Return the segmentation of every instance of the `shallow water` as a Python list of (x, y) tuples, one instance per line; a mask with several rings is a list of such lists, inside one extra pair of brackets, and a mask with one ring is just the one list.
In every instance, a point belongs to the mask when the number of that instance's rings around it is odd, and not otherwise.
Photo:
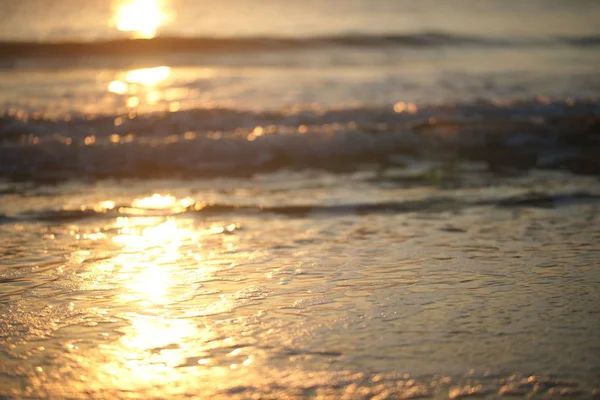
[(0, 292), (1, 394), (5, 396), (87, 398), (167, 397), (280, 398), (284, 397), (363, 398), (494, 396), (498, 394), (590, 396), (598, 390), (599, 292), (600, 187), (596, 178), (535, 171), (523, 176), (502, 179), (479, 176), (480, 184), (447, 189), (427, 181), (407, 188), (389, 175), (368, 172), (348, 175), (282, 173), (245, 180), (106, 182), (92, 185), (72, 183), (56, 187), (14, 186), (1, 199), (2, 270)]

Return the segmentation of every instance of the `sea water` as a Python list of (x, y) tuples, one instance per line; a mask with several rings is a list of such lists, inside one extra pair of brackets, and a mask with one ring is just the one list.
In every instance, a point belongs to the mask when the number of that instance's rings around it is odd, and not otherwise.
[(363, 399), (496, 397), (589, 398), (599, 397), (600, 351), (600, 69), (600, 5), (593, 1), (536, 0), (531, 2), (363, 0), (303, 1), (70, 1), (4, 0), (0, 8), (0, 398), (290, 398)]

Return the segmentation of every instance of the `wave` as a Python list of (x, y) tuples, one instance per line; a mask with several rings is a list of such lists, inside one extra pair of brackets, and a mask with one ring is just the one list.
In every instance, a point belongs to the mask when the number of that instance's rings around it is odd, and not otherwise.
[(327, 47), (333, 46), (352, 47), (395, 47), (418, 48), (445, 47), (471, 47), (475, 46), (489, 48), (510, 47), (561, 46), (594, 47), (600, 46), (600, 35), (558, 36), (547, 38), (510, 38), (454, 34), (437, 32), (427, 32), (411, 34), (386, 34), (376, 35), (352, 34), (333, 36), (300, 37), (158, 37), (151, 39), (113, 39), (88, 42), (68, 41), (33, 42), (17, 41), (0, 41), (0, 54), (6, 58), (33, 57), (68, 57), (89, 56), (128, 57), (144, 55), (156, 55), (177, 53), (194, 54), (208, 54), (218, 52), (262, 51)]
[[(57, 210), (45, 210), (26, 213), (11, 217), (0, 215), (0, 224), (6, 224), (30, 221), (55, 222), (68, 222), (92, 218), (138, 217), (142, 216), (163, 217), (185, 214), (189, 215), (270, 214), (292, 218), (345, 216), (353, 215), (392, 214), (423, 212), (430, 213), (456, 211), (474, 207), (519, 208), (550, 208), (586, 204), (596, 204), (600, 202), (600, 195), (586, 192), (546, 193), (533, 192), (520, 195), (473, 201), (447, 196), (430, 197), (418, 200), (371, 203), (338, 204), (334, 205), (310, 204), (271, 206), (223, 204), (213, 203), (209, 204), (197, 203), (182, 209), (166, 209), (160, 210), (137, 208), (128, 204), (118, 205), (110, 210), (99, 211), (91, 209)], [(232, 234), (240, 226), (229, 226), (225, 229), (215, 231), (215, 233)]]
[[(394, 106), (317, 109), (286, 109), (270, 112), (254, 112), (231, 109), (196, 109), (167, 113), (141, 115), (131, 119), (122, 116), (74, 117), (67, 121), (42, 118), (36, 115), (6, 114), (0, 117), (0, 178), (30, 181), (115, 178), (185, 178), (231, 176), (245, 176), (284, 169), (320, 169), (335, 172), (355, 171), (369, 164), (384, 168), (404, 165), (414, 159), (445, 161), (450, 165), (455, 161), (475, 161), (484, 163), (490, 172), (525, 171), (534, 168), (564, 169), (583, 174), (600, 174), (600, 101), (553, 101), (542, 99), (501, 104), (480, 101), (475, 103), (418, 106), (399, 103)], [(121, 121), (115, 126), (116, 117)]]

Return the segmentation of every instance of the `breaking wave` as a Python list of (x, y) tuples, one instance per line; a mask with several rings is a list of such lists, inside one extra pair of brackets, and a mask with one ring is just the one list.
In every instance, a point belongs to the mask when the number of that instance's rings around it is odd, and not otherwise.
[(553, 101), (539, 99), (502, 104), (490, 102), (437, 105), (397, 104), (389, 107), (371, 108), (287, 109), (270, 112), (254, 112), (230, 109), (197, 109), (142, 115), (130, 119), (126, 116), (73, 117), (65, 121), (17, 112), (0, 115), (0, 178), (16, 180), (61, 180), (77, 178), (185, 178), (227, 176), (244, 176), (283, 169), (316, 169), (345, 172), (356, 170), (368, 165), (377, 165), (382, 168), (402, 166), (410, 159), (484, 162), (490, 172), (522, 171), (534, 168), (566, 169), (581, 174), (600, 174), (600, 105), (599, 101)]

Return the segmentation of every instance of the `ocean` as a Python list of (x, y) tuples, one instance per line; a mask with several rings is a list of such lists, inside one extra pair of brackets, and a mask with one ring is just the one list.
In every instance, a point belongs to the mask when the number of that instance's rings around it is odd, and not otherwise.
[(600, 397), (600, 2), (589, 0), (419, 0), (54, 0), (1, 0), (0, 15), (0, 398), (98, 399), (229, 399), (596, 398)]

